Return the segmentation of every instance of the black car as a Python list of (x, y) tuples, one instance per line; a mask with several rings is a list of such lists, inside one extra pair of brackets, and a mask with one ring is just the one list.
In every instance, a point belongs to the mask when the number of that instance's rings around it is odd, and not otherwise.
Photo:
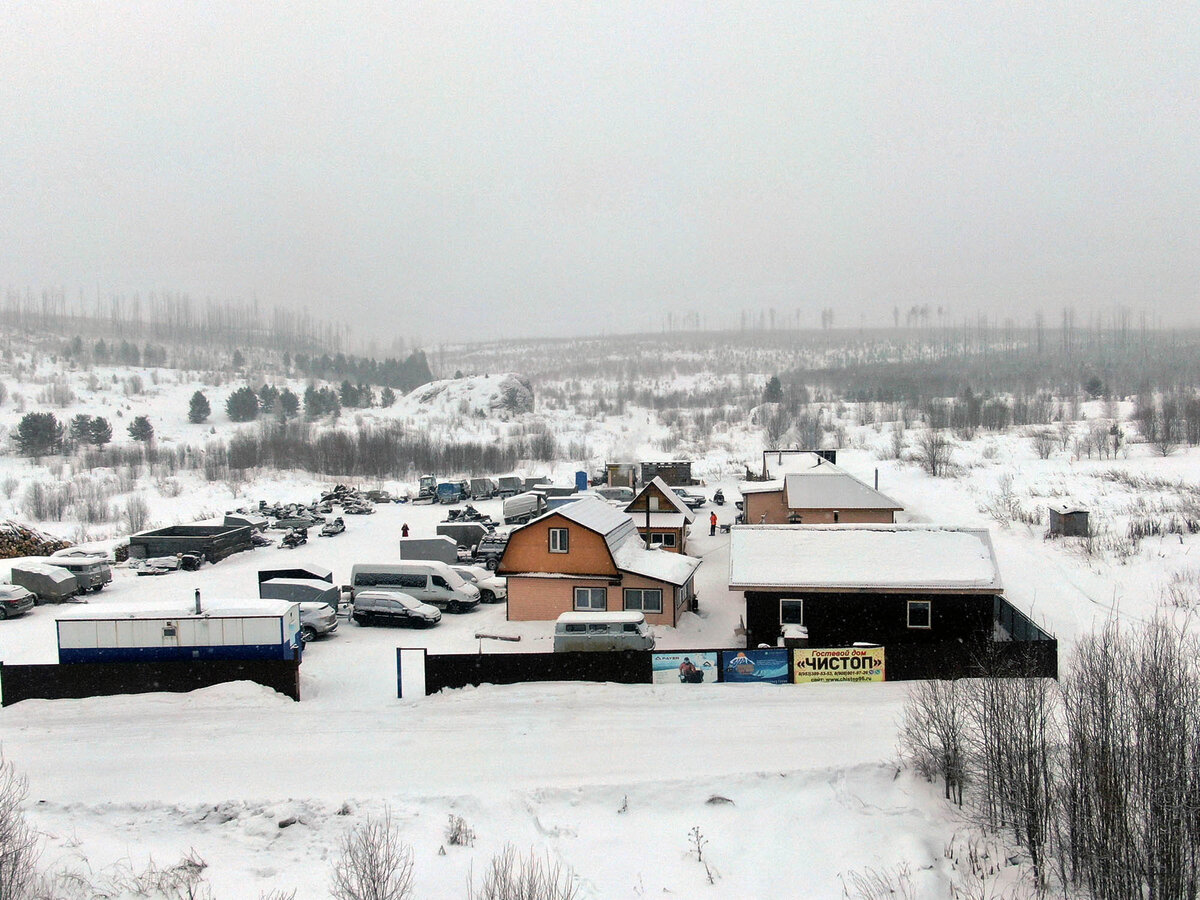
[(474, 552), (472, 562), (478, 565), (482, 565), (491, 571), (496, 569), (507, 545), (508, 535), (492, 533), (486, 535), (481, 539)]
[(436, 625), (441, 619), (441, 612), (433, 606), (423, 603), (406, 593), (395, 591), (359, 591), (354, 597), (351, 618), (361, 626), (377, 624), (394, 625), (415, 625), (425, 627)]

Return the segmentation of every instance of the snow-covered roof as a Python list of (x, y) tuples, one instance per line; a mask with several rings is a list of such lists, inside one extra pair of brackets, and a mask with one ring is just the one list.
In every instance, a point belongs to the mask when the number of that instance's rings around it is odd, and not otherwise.
[(644, 613), (636, 611), (617, 611), (611, 612), (589, 611), (572, 611), (563, 613), (558, 617), (557, 621), (566, 624), (584, 624), (605, 622), (619, 624), (636, 624), (644, 621)]
[(649, 550), (639, 537), (635, 534), (633, 538), (624, 541), (612, 552), (618, 569), (622, 571), (666, 582), (675, 585), (681, 585), (687, 582), (701, 563), (700, 559), (661, 549)]
[(763, 472), (769, 479), (780, 479), (789, 474), (806, 472), (834, 465), (812, 451), (784, 450), (763, 451)]
[(929, 591), (985, 593), (1000, 593), (1002, 585), (988, 531), (981, 529), (951, 528), (925, 525), (753, 525), (733, 527), (730, 535), (730, 590), (797, 590), (902, 592)]
[(626, 526), (632, 527), (632, 520), (629, 514), (615, 508), (611, 504), (595, 496), (591, 496), (560, 506), (532, 521), (536, 522), (554, 515), (559, 515), (581, 526), (606, 537)]
[[(900, 510), (904, 507), (891, 498), (867, 485), (843, 470), (836, 470), (832, 473), (820, 475), (788, 474), (785, 479), (785, 503), (789, 509), (881, 509)], [(825, 468), (836, 469), (832, 465), (826, 464)]]
[(624, 508), (632, 513), (637, 513), (630, 508), (652, 487), (658, 489), (669, 504), (677, 510), (689, 523), (693, 521), (695, 516), (692, 511), (666, 482), (659, 476), (655, 476), (651, 481), (646, 483), (637, 493), (632, 501)]
[(1053, 505), (1048, 508), (1061, 515), (1067, 515), (1081, 513), (1087, 513), (1087, 509), (1079, 505), (1068, 503), (1060, 503), (1062, 504)]
[[(188, 618), (196, 618), (194, 598), (181, 598), (177, 600), (157, 601), (153, 604), (121, 603), (96, 603), (62, 611), (55, 617), (59, 620), (90, 620)], [(200, 618), (261, 617), (284, 616), (295, 603), (289, 601), (270, 599), (216, 599), (202, 598)]]
[(753, 482), (741, 482), (738, 486), (738, 490), (743, 496), (754, 493), (775, 492), (783, 491), (785, 486), (784, 480), (769, 480), (771, 481)]

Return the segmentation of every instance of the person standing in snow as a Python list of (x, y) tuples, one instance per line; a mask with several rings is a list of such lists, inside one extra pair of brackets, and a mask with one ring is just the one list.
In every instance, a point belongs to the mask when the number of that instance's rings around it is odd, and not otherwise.
[(715, 536), (716, 532), (717, 524), (717, 516), (714, 510), (710, 514), (710, 536)]
[(409, 535), (409, 527), (407, 523), (402, 524), (402, 538), (407, 538)]

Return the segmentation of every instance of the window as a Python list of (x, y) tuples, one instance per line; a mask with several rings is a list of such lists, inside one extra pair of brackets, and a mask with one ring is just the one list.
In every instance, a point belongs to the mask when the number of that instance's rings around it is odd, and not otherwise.
[(569, 530), (565, 528), (551, 528), (549, 531), (549, 550), (553, 553), (567, 553), (569, 548)]
[(643, 612), (654, 613), (662, 613), (662, 589), (624, 589), (624, 609), (629, 610), (639, 610)]
[(606, 587), (575, 587), (574, 592), (574, 609), (579, 611), (596, 610), (603, 611), (607, 609)]
[(785, 625), (790, 624), (803, 625), (803, 599), (780, 599), (780, 624)]
[(442, 576), (436, 575), (431, 576), (432, 586), (439, 587), (450, 591), (450, 586)]
[(659, 544), (665, 548), (672, 548), (676, 546), (676, 536), (674, 532), (651, 532), (650, 537), (650, 545)]
[(908, 628), (931, 629), (931, 601), (909, 601), (907, 605)]
[(587, 626), (583, 624), (567, 624), (564, 630), (568, 633), (586, 633)]

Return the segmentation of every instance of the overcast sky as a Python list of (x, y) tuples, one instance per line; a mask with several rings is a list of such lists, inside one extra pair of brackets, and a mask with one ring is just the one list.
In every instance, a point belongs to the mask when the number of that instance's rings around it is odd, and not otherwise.
[(46, 3), (0, 4), (0, 286), (130, 293), (162, 289), (291, 305), (350, 320), (360, 334), (431, 339), (658, 329), (668, 312), (699, 315), (708, 327), (738, 323), (739, 310), (772, 308), (813, 328), (830, 305), (839, 325), (890, 324), (894, 305), (941, 304), (954, 317), (1058, 315), (1059, 309), (1152, 309), (1167, 321), (1194, 321), (1200, 281), (1200, 3), (971, 3), (567, 4), (531, 3)]

